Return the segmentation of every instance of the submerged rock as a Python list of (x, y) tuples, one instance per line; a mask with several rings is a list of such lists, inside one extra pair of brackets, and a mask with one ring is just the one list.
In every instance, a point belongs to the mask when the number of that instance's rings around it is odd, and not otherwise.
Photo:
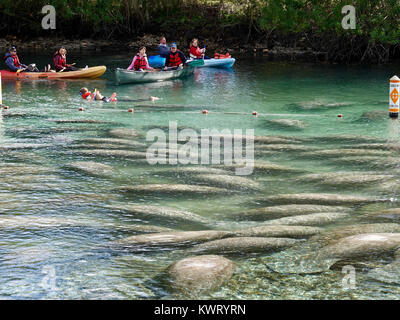
[(343, 212), (349, 209), (339, 206), (329, 206), (306, 204), (293, 205), (286, 205), (272, 206), (260, 208), (252, 209), (242, 212), (238, 216), (243, 219), (260, 220), (264, 220), (276, 217), (295, 216), (295, 215), (315, 213), (330, 212)]
[(228, 238), (217, 240), (212, 241), (197, 245), (190, 250), (191, 252), (202, 253), (243, 253), (243, 254), (260, 252), (263, 253), (267, 253), (273, 251), (278, 251), (293, 245), (300, 240), (285, 238), (252, 237), (236, 237), (234, 238)]
[(300, 215), (282, 218), (268, 221), (263, 223), (265, 225), (322, 225), (331, 223), (342, 219), (348, 216), (348, 213), (332, 212), (325, 212), (321, 213), (313, 213), (306, 215)]
[(220, 194), (232, 192), (230, 190), (214, 187), (196, 185), (174, 184), (147, 184), (145, 185), (127, 186), (119, 188), (120, 191), (129, 193), (134, 194), (148, 193), (149, 194), (159, 194), (163, 193), (170, 194), (186, 194), (190, 195), (199, 194)]
[(113, 168), (112, 166), (96, 162), (90, 161), (80, 161), (78, 162), (73, 162), (68, 164), (67, 167), (71, 168), (78, 171), (84, 172), (84, 173), (96, 176), (112, 176), (113, 174)]
[(270, 203), (278, 203), (301, 204), (310, 204), (347, 205), (351, 205), (367, 203), (379, 202), (384, 200), (378, 198), (372, 197), (360, 196), (346, 195), (336, 194), (314, 193), (301, 193), (297, 194), (280, 194), (267, 197), (260, 201), (266, 201)]
[(277, 237), (300, 238), (304, 238), (312, 236), (321, 233), (323, 229), (315, 227), (301, 226), (279, 225), (263, 225), (261, 226), (253, 227), (231, 231), (233, 235), (239, 237)]
[(209, 223), (210, 221), (198, 215), (191, 212), (181, 210), (174, 208), (162, 206), (146, 205), (123, 205), (119, 206), (113, 206), (109, 208), (121, 211), (136, 215), (142, 218), (169, 220), (173, 222), (177, 222), (181, 221), (190, 222), (203, 223), (201, 224)]
[(229, 235), (229, 232), (223, 231), (205, 230), (207, 231), (181, 231), (171, 232), (155, 233), (146, 235), (142, 235), (134, 236), (115, 241), (111, 244), (119, 247), (128, 248), (146, 246), (150, 246), (154, 247), (161, 246), (179, 246), (192, 245), (196, 243), (214, 240), (215, 239), (219, 239)]
[(234, 273), (236, 268), (234, 263), (226, 258), (214, 255), (200, 255), (202, 256), (189, 257), (172, 264), (167, 270), (172, 285), (171, 287), (175, 290), (183, 291), (191, 295), (201, 291), (208, 291), (218, 288), (231, 278)]

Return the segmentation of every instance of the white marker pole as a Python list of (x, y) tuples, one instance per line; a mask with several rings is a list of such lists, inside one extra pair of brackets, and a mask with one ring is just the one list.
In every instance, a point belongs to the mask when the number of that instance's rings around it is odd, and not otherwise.
[(399, 113), (399, 108), (400, 88), (400, 80), (397, 76), (393, 76), (390, 80), (389, 102), (389, 116), (393, 118), (397, 118)]

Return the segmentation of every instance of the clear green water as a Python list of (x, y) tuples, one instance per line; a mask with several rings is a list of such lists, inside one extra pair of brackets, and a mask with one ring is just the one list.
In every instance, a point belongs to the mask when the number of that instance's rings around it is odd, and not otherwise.
[[(111, 241), (136, 234), (123, 227), (132, 224), (147, 224), (183, 230), (198, 230), (199, 226), (177, 223), (168, 225), (161, 221), (149, 221), (111, 210), (107, 206), (128, 203), (163, 205), (190, 211), (216, 221), (215, 228), (227, 229), (258, 224), (250, 221), (235, 221), (231, 216), (247, 209), (262, 206), (259, 199), (279, 193), (325, 192), (397, 198), (397, 188), (346, 188), (301, 182), (289, 174), (254, 174), (249, 177), (263, 186), (260, 192), (243, 192), (228, 196), (149, 196), (128, 197), (116, 190), (119, 186), (152, 183), (191, 183), (190, 179), (166, 173), (160, 175), (161, 168), (121, 159), (87, 157), (74, 153), (70, 146), (86, 138), (109, 137), (109, 130), (122, 127), (133, 128), (145, 133), (149, 126), (164, 127), (172, 120), (182, 127), (228, 129), (254, 129), (256, 135), (305, 138), (303, 145), (310, 148), (331, 149), (365, 143), (360, 138), (370, 138), (372, 142), (398, 142), (398, 121), (386, 117), (362, 118), (364, 111), (388, 110), (388, 80), (397, 70), (397, 66), (352, 67), (281, 63), (274, 63), (259, 59), (238, 59), (233, 70), (201, 69), (192, 78), (161, 83), (116, 86), (113, 81), (113, 68), (130, 64), (130, 58), (121, 56), (82, 57), (82, 65), (107, 64), (108, 70), (101, 80), (54, 81), (3, 81), (3, 99), (12, 109), (4, 113), (0, 129), (0, 146), (15, 143), (41, 143), (49, 145), (42, 149), (0, 150), (1, 168), (16, 164), (36, 165), (51, 168), (52, 173), (36, 174), (16, 171), (0, 177), (0, 217), (56, 218), (80, 222), (73, 226), (0, 228), (0, 298), (114, 299), (187, 298), (170, 293), (169, 289), (161, 286), (160, 276), (168, 265), (188, 255), (184, 250), (144, 250), (136, 252), (111, 251), (107, 246)], [(398, 298), (400, 291), (398, 285), (375, 281), (362, 272), (358, 275), (356, 290), (345, 291), (341, 285), (342, 273), (336, 269), (318, 274), (287, 275), (273, 272), (266, 266), (271, 254), (230, 256), (238, 267), (233, 279), (219, 290), (202, 294), (199, 298), (245, 299), (335, 299)], [(364, 165), (345, 164), (322, 158), (304, 158), (299, 151), (280, 151), (256, 156), (256, 160), (263, 160), (304, 170), (308, 173), (346, 171), (362, 171), (397, 174), (396, 168), (376, 164)], [(111, 104), (83, 102), (78, 91), (83, 86), (98, 89), (107, 96), (116, 91), (120, 98), (145, 98), (151, 95), (161, 97), (151, 108), (136, 108), (133, 114), (126, 112), (136, 104), (125, 102)], [(116, 172), (113, 178), (95, 177), (67, 169), (68, 162), (93, 160), (113, 166)], [(362, 215), (363, 208), (354, 207), (355, 214), (346, 220), (322, 227), (327, 228), (370, 221)], [(267, 121), (275, 119), (295, 119), (305, 122), (305, 128), (295, 129), (272, 125)], [(41, 285), (47, 267), (54, 268), (57, 290), (45, 290)], [(103, 124), (70, 124), (56, 123), (51, 119), (90, 119), (108, 122)], [(329, 140), (323, 138), (329, 136), (357, 136), (349, 142), (340, 138)], [(178, 105), (176, 108), (154, 108), (163, 105)], [(42, 57), (36, 60), (39, 67), (46, 60)], [(253, 110), (259, 111), (258, 118), (251, 115)], [(201, 114), (202, 109), (210, 110), (208, 115)], [(398, 152), (392, 151), (390, 157), (398, 157)], [(85, 112), (77, 111), (83, 105)]]

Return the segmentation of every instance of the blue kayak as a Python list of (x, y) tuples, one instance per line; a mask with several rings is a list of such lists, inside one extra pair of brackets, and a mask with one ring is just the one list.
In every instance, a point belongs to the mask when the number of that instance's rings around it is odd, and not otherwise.
[(155, 56), (149, 56), (148, 61), (150, 66), (154, 68), (160, 68), (165, 66), (165, 64), (166, 58), (163, 58), (159, 55)]

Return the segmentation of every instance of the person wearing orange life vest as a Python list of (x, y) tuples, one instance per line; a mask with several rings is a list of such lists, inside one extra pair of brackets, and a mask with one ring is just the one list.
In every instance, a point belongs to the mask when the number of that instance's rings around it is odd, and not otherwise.
[(146, 47), (141, 47), (138, 52), (133, 59), (131, 64), (127, 69), (127, 70), (131, 70), (133, 69), (136, 71), (143, 71), (147, 70), (151, 71), (154, 70), (154, 69), (150, 67), (148, 61), (146, 53)]
[(177, 47), (176, 43), (171, 44), (171, 49), (166, 59), (165, 67), (164, 70), (168, 70), (168, 68), (183, 68), (183, 66), (186, 62), (186, 59), (182, 52), (177, 49)]

